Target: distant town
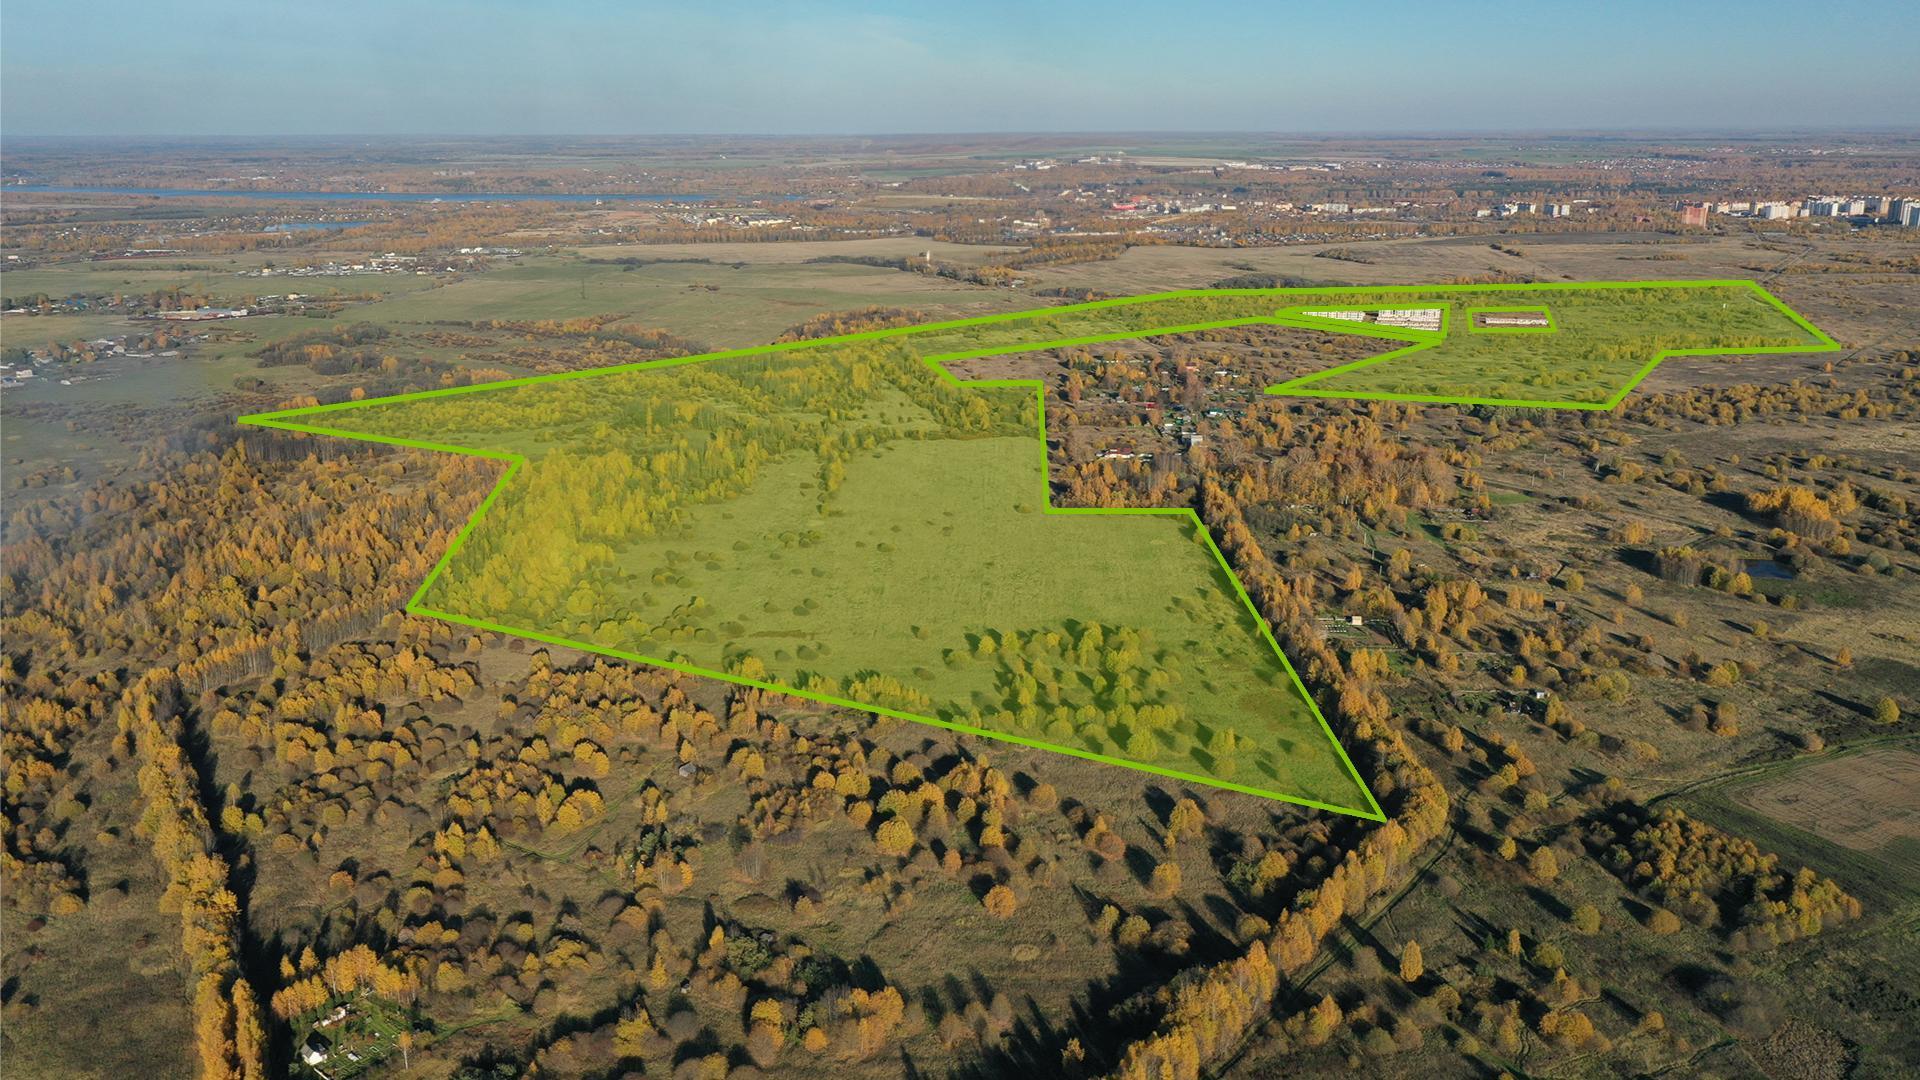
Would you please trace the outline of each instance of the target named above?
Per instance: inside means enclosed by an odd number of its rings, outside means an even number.
[[[1683,203],[1679,205],[1682,223],[1689,226],[1706,226],[1710,214],[1772,221],[1799,218],[1847,219],[1857,224],[1891,224],[1912,228],[1920,227],[1920,198],[1882,195],[1862,196],[1815,195],[1796,200],[1776,201],[1734,201]]]

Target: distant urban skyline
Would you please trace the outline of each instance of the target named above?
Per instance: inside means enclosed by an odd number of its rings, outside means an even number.
[[[50,0],[10,0],[0,8],[0,132],[9,135],[582,135],[1125,132],[1457,133],[1573,131],[1920,130],[1919,17],[1911,4],[1867,0],[1831,14],[1796,2],[1529,4],[1383,2],[1361,10],[1287,5],[1100,3],[1012,4],[744,3],[725,11],[597,1],[538,7],[494,0],[455,5],[408,2],[302,5],[215,0],[190,7],[114,0],[89,6],[86,21]]]

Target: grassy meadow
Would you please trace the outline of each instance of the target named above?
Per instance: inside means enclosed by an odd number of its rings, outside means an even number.
[[[955,725],[1287,797],[1365,810],[1370,804],[1215,553],[1188,515],[1050,515],[1033,389],[962,387],[935,374],[911,348],[894,342],[863,342],[331,410],[312,418],[320,431],[405,438],[524,457],[528,463],[421,598],[424,608]]]

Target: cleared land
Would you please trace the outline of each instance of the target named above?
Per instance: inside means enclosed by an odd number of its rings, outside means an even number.
[[[1686,791],[1676,801],[1696,816],[1749,837],[1785,858],[1831,875],[1852,893],[1883,910],[1906,910],[1920,897],[1915,885],[1920,869],[1920,840],[1911,792],[1920,760],[1910,736],[1878,737],[1819,758],[1788,760]]]
[[[1044,434],[1040,384],[1016,381],[961,383],[941,363],[1056,345],[1255,324],[1313,327],[1407,342],[1402,349],[1272,388],[1283,393],[1300,384],[1441,358],[1424,394],[1482,400],[1530,378],[1586,402],[1628,390],[1666,348],[1817,348],[1824,337],[1753,285],[1210,291],[1089,304],[252,417],[271,426],[489,456],[531,468],[524,482],[503,486],[417,594],[416,611],[1215,785],[1372,817],[1379,812],[1192,511],[1063,511],[1052,508],[1033,434]],[[1553,335],[1449,335],[1454,306],[1488,298],[1560,311]]]
[[[1464,401],[1477,403],[1607,408],[1618,402],[1666,356],[1749,352],[1824,351],[1836,348],[1833,342],[1756,285],[1699,283],[1673,287],[1513,289],[1500,294],[1504,306],[1544,311],[1551,326],[1470,331],[1476,313],[1451,295],[1437,298],[1448,302],[1439,336],[1406,330],[1392,331],[1415,344],[1406,350],[1296,379],[1270,392],[1312,396]]]
[[[1297,396],[1600,409],[1612,407],[1667,356],[1832,351],[1837,344],[1751,281],[1690,282],[1198,291],[1055,309],[997,323],[966,325],[930,334],[926,349],[959,357],[991,355],[1020,343],[1081,344],[1164,332],[1265,323],[1342,332],[1402,343],[1395,350],[1270,387],[1269,393]],[[1546,310],[1551,329],[1501,333],[1474,332],[1472,311],[1493,305]],[[1438,329],[1411,314],[1440,310]]]
[[[614,327],[669,326],[679,333],[724,347],[758,344],[824,310],[852,310],[867,306],[960,308],[966,315],[1003,310],[1027,299],[1018,294],[970,289],[948,280],[851,262],[730,262],[710,251],[684,255],[670,251],[633,256],[630,249],[618,249],[634,263],[566,257],[529,258],[499,269],[369,306],[356,316],[387,326],[494,320],[533,320],[613,312],[645,311],[645,315]]]
[[[528,462],[525,481],[509,484],[415,598],[416,610],[1187,779],[1369,816],[1378,812],[1191,511],[1049,511],[1038,394],[1029,384],[962,385],[936,371],[903,342],[868,340],[634,369],[611,376],[536,381],[501,390],[389,401],[329,411],[313,424],[270,419],[276,426],[397,441],[432,432],[422,444]]]
[[[1738,792],[1736,799],[1750,809],[1860,852],[1888,852],[1897,846],[1920,852],[1920,806],[1908,797],[1920,784],[1920,750],[1890,746],[1845,758],[1819,762]]]

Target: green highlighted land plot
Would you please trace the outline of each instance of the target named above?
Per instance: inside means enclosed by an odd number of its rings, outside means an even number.
[[[501,481],[408,604],[412,612],[1315,807],[1377,819],[1380,810],[1192,511],[1053,508],[1049,501],[1042,384],[1031,381],[960,381],[942,365],[958,358],[1263,322],[1382,337],[1390,352],[1273,388],[1278,393],[1475,399],[1521,392],[1563,393],[1582,408],[1624,392],[1667,350],[1814,351],[1832,343],[1757,287],[1738,282],[1695,285],[1397,289],[1206,291],[1109,301],[243,417],[258,425],[488,457],[510,463]],[[1552,334],[1469,334],[1467,306],[1552,311]]]
[[[977,357],[1029,348],[1075,345],[1234,326],[1281,325],[1378,338],[1388,343],[1380,354],[1268,388],[1270,393],[1295,396],[1605,410],[1616,404],[1667,357],[1831,351],[1834,341],[1752,281],[1557,283],[1534,285],[1410,286],[1273,290],[1197,290],[1058,308],[925,329],[920,348],[945,359]]]
[[[1830,338],[1750,281],[1522,286],[1428,293],[1443,313],[1441,331],[1370,325],[1363,329],[1407,342],[1404,348],[1273,386],[1268,392],[1296,396],[1379,399],[1605,410],[1616,405],[1665,358],[1683,356],[1829,351],[1838,347]],[[1404,306],[1407,298],[1374,300]]]

